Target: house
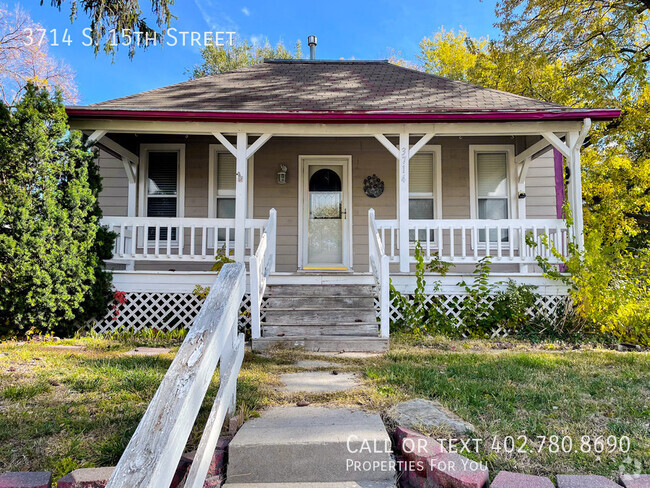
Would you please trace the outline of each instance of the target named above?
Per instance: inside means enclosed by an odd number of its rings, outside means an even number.
[[[100,332],[121,325],[167,329],[190,324],[202,301],[191,292],[197,284],[208,287],[216,277],[211,267],[218,253],[249,264],[250,281],[242,319],[251,322],[254,346],[281,340],[309,345],[309,334],[349,338],[332,348],[355,348],[353,341],[374,341],[384,348],[392,313],[388,295],[389,278],[400,291],[411,293],[415,285],[414,248],[418,239],[427,261],[436,256],[455,265],[438,290],[450,300],[449,313],[457,313],[458,284],[483,256],[492,256],[492,283],[509,279],[538,286],[543,299],[538,308],[551,311],[567,291],[543,276],[535,261],[538,254],[557,261],[541,242],[545,239],[566,255],[570,239],[583,246],[580,177],[580,148],[593,122],[615,119],[620,111],[609,109],[575,109],[447,79],[379,61],[268,60],[260,64],[96,104],[67,108],[72,128],[84,131],[100,150],[102,223],[117,233],[114,258],[110,262],[116,288],[126,293],[127,303],[94,324]],[[565,198],[574,217],[569,228],[562,216]],[[353,323],[364,323],[363,333],[354,334]],[[347,307],[334,299],[348,293]],[[376,308],[379,324],[365,312]]]

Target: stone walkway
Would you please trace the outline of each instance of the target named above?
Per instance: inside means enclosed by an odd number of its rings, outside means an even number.
[[[331,371],[317,371],[315,372],[305,372],[284,374],[279,377],[284,385],[278,389],[282,392],[293,393],[303,392],[308,393],[323,393],[343,391],[360,387],[361,385],[356,374],[343,372],[333,375]]]
[[[372,481],[384,483],[375,486],[387,487],[395,484],[395,471],[391,459],[391,441],[379,415],[343,408],[305,407],[276,407],[262,413],[261,417],[247,421],[229,444],[227,476],[228,482],[225,486],[232,488],[243,487],[242,483],[265,483],[264,487],[271,488],[273,482],[279,486],[312,486],[306,483],[338,482],[331,487],[353,487],[357,485],[342,482],[357,482],[360,487],[374,486],[363,482]]]

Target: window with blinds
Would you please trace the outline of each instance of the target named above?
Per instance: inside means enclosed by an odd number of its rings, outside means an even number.
[[[435,157],[434,153],[420,152],[411,158],[409,166],[409,219],[416,220],[433,220],[435,216],[435,190],[436,186],[435,177]],[[418,240],[426,240],[426,230],[419,230],[418,235]],[[415,241],[415,231],[410,231],[409,238],[411,242]],[[431,231],[430,240],[433,241],[435,232]]]
[[[217,153],[216,164],[216,218],[235,218],[235,197],[236,175],[236,159],[231,153]],[[226,234],[224,229],[219,229],[218,239],[222,241],[226,240]],[[234,240],[234,233],[230,232],[229,240]]]
[[[507,219],[509,215],[509,198],[507,168],[507,153],[503,152],[476,153],[476,178],[478,219]],[[497,242],[497,229],[490,229],[490,242]],[[502,230],[501,241],[508,242],[508,230]],[[481,230],[478,235],[481,242],[486,242],[485,230]]]
[[[178,152],[172,151],[149,151],[148,156],[146,193],[146,209],[148,217],[176,217],[178,205]],[[160,228],[159,240],[167,240],[167,228]],[[155,228],[148,228],[148,240],[155,240]],[[176,240],[176,231],[174,227],[171,238]]]

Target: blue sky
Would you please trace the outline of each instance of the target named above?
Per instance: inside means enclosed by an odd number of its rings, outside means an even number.
[[[235,31],[239,37],[254,40],[268,38],[273,45],[281,39],[287,47],[293,47],[299,38],[303,43],[303,51],[307,55],[306,37],[312,33],[318,37],[317,59],[355,58],[360,59],[386,59],[392,48],[402,53],[402,57],[416,59],[419,41],[443,26],[447,29],[463,27],[474,37],[497,36],[498,32],[493,26],[495,0],[442,0],[414,1],[370,0],[354,1],[350,0],[306,1],[287,0],[274,2],[259,0],[231,1],[209,0],[177,0],[172,10],[177,19],[171,25],[179,31]],[[9,5],[18,4],[47,29],[55,29],[60,39],[67,28],[70,44],[50,47],[51,54],[71,65],[75,72],[82,104],[93,103],[187,80],[187,69],[201,61],[199,48],[195,46],[154,47],[136,52],[134,59],[130,61],[124,48],[113,58],[102,53],[95,57],[91,47],[84,47],[83,29],[89,24],[81,14],[74,24],[70,24],[68,6],[61,11],[49,6],[49,0],[42,7],[37,0],[8,1]],[[149,0],[140,0],[141,8],[148,14]]]

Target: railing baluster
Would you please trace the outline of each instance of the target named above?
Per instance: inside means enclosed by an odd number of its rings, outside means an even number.
[[[118,256],[123,257],[125,253],[125,225],[123,222],[120,227],[120,231],[118,248],[117,252]]]
[[[184,226],[180,225],[177,227],[178,239],[178,253],[177,253],[180,258],[182,258],[184,253],[184,233],[185,229]]]
[[[168,225],[167,228],[167,239],[166,252],[168,257],[171,257],[171,252],[172,232],[172,227]]]
[[[466,257],[466,227],[462,225],[461,230],[461,255],[463,259],[464,261]]]
[[[454,230],[455,230],[453,226],[449,226],[450,246],[450,260],[454,261],[453,260],[455,256],[455,243]]]
[[[137,241],[134,236],[131,240],[131,253],[134,258],[136,257],[137,253]]]
[[[159,256],[160,234],[160,226],[159,224],[155,224],[155,240],[154,255],[157,259]]]
[[[429,225],[427,225],[426,228],[426,252],[427,260],[430,261],[431,259],[431,240],[430,229],[431,229]]]
[[[490,241],[490,228],[488,224],[486,224],[486,228],[485,233],[486,239],[485,256],[491,256]]]
[[[512,261],[514,260],[514,238],[513,227],[509,225],[508,230],[508,244],[509,260]]]
[[[196,228],[193,224],[191,227],[190,240],[190,255],[193,259],[195,256],[195,242]]]
[[[478,229],[476,223],[474,223],[471,230],[471,236],[473,248],[474,260],[477,261],[478,259],[478,248],[479,240],[478,236],[479,234]]]
[[[438,249],[438,256],[441,260],[442,259],[443,251],[443,237],[442,226],[438,225],[437,229]]]
[[[551,246],[553,245],[552,241],[550,237],[549,227],[545,225],[544,229],[544,233],[546,237],[548,244],[545,249],[546,253],[546,257],[549,258],[552,256],[551,250]]]
[[[500,226],[496,226],[497,242],[497,259],[500,260],[502,259],[502,234],[501,230],[502,230]]]
[[[207,228],[204,224],[204,226],[202,226],[201,247],[201,258],[206,258],[207,256]]]

